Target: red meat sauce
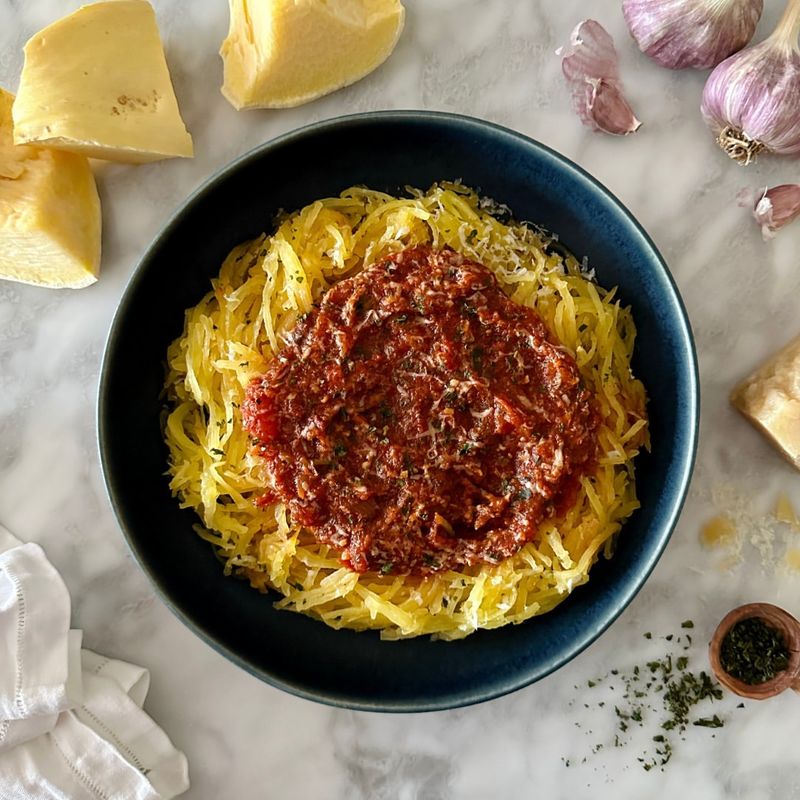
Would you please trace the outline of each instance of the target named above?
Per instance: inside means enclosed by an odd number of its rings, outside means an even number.
[[[316,308],[298,322],[283,350],[248,388],[242,408],[243,423],[264,463],[268,484],[262,502],[284,501],[294,522],[311,531],[318,541],[339,550],[341,561],[355,572],[376,571],[385,574],[424,574],[486,562],[498,563],[535,538],[542,521],[574,503],[580,478],[594,467],[600,418],[593,394],[584,386],[574,357],[554,340],[535,311],[508,300],[489,269],[453,251],[420,246],[405,250],[331,287]]]

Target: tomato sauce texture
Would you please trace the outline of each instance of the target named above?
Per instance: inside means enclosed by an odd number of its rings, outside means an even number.
[[[315,309],[298,322],[283,350],[248,388],[242,408],[243,423],[265,465],[266,485],[262,502],[284,501],[294,522],[305,527],[321,542],[336,548],[343,563],[357,572],[376,571],[386,574],[424,574],[486,562],[498,563],[535,538],[542,521],[567,509],[575,499],[580,478],[595,466],[600,417],[594,396],[583,383],[574,357],[554,340],[535,311],[509,300],[488,268],[453,251],[420,246],[403,251],[333,286]]]

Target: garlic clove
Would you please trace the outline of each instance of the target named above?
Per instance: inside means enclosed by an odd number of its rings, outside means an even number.
[[[797,39],[800,32],[800,0],[790,0],[783,18],[772,35],[762,43],[745,49],[729,57],[713,70],[704,88],[701,109],[705,121],[717,137],[718,144],[733,159],[744,166],[752,162],[760,152],[788,155],[800,155],[800,52]]]
[[[713,67],[745,46],[752,38],[763,10],[763,0],[623,0],[623,13],[629,29],[641,51],[663,66],[672,69],[692,68],[703,69]]]
[[[624,97],[618,70],[618,56],[611,36],[598,22],[588,19],[578,24],[572,32],[569,45],[556,51],[562,58],[562,70],[570,88],[573,107],[584,124],[593,129],[617,135],[625,135],[636,131],[641,125]]]
[[[615,135],[626,135],[636,131],[642,124],[636,117],[617,85],[608,82],[604,79],[590,80],[592,87],[592,95],[586,107],[591,121],[597,129]]]
[[[769,188],[765,188],[756,200],[752,212],[755,219],[761,227],[762,235],[765,241],[773,239],[777,231],[800,216],[800,184],[784,184]]]

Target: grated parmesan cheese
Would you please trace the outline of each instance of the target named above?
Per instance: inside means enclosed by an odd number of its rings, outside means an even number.
[[[712,503],[720,513],[704,525],[700,532],[701,543],[709,549],[715,549],[723,553],[723,558],[716,566],[726,571],[733,570],[750,558],[749,551],[755,551],[761,563],[762,572],[769,575],[787,567],[793,569],[793,556],[797,535],[800,530],[794,508],[785,492],[779,493],[775,509],[772,513],[760,514],[754,508],[752,500],[729,483],[713,486],[711,493]]]

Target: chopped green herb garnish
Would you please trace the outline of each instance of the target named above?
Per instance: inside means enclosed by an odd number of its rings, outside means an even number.
[[[476,347],[472,349],[471,358],[471,362],[474,371],[478,373],[482,372],[483,368],[484,349],[480,347]]]
[[[695,720],[692,724],[696,726],[714,728],[719,728],[724,726],[724,722],[716,714],[709,718],[702,718]]]

